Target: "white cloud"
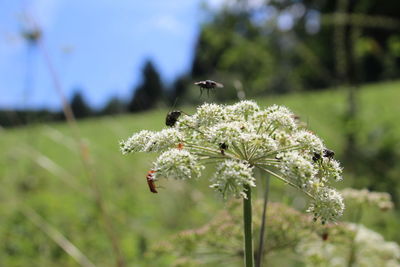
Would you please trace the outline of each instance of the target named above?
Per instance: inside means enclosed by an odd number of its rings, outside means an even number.
[[[220,8],[228,2],[230,1],[224,0],[205,0],[204,2],[206,3],[208,7],[215,10],[215,9],[219,9]]]
[[[184,24],[181,22],[175,17],[171,15],[162,15],[153,18],[150,23],[153,27],[163,31],[169,32],[170,33],[179,35],[183,33],[185,29]]]

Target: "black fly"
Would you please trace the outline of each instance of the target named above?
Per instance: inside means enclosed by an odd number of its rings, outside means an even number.
[[[225,143],[219,143],[219,147],[222,155],[225,155],[225,150],[229,149],[228,148],[228,145]]]
[[[168,112],[168,115],[167,113],[165,124],[168,126],[173,127],[182,113],[182,112],[178,110],[173,110],[175,111]]]
[[[200,95],[202,95],[203,89],[206,89],[207,91],[207,96],[209,96],[209,91],[214,89],[217,88],[222,88],[224,87],[223,84],[210,80],[207,80],[203,81],[195,82],[194,84],[200,87]]]
[[[324,152],[323,156],[327,158],[332,159],[334,157],[335,153],[334,151],[327,149],[326,149],[322,152]]]
[[[321,159],[321,155],[318,153],[314,153],[313,157],[312,158],[313,161],[316,162],[320,159]]]
[[[334,157],[335,153],[334,151],[328,149],[324,149],[323,151],[323,155],[322,156],[329,159],[330,160]],[[321,158],[321,154],[317,153],[314,153],[314,154],[312,158],[313,161],[316,162],[320,160]]]
[[[173,110],[169,112],[168,112],[165,120],[165,124],[170,127],[173,127],[176,123],[178,119],[181,115],[181,114],[185,112],[183,112],[179,110]],[[178,98],[176,98],[174,103],[172,109],[174,108],[177,102]]]

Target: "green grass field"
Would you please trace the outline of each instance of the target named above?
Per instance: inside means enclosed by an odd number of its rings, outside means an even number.
[[[58,123],[0,130],[0,223],[0,266],[78,266],[76,261],[54,242],[58,236],[50,228],[56,230],[69,240],[96,266],[114,266],[115,258],[109,236],[114,238],[128,266],[153,266],[143,261],[143,254],[150,245],[166,239],[171,235],[181,230],[197,227],[209,221],[217,211],[224,208],[225,202],[210,189],[206,178],[188,183],[163,180],[158,194],[149,193],[145,177],[156,155],[139,154],[124,156],[119,152],[119,141],[142,129],[158,130],[164,127],[166,109],[137,114],[85,120],[78,123],[82,139],[87,146],[90,158],[89,175],[85,175],[85,168],[82,163],[79,148],[68,125],[64,123]],[[346,91],[342,89],[257,99],[259,105],[282,104],[288,106],[306,122],[310,128],[326,141],[327,146],[338,152],[338,157],[342,158],[346,125],[343,119],[346,108]],[[379,130],[389,131],[400,138],[400,125],[398,118],[400,111],[400,82],[366,85],[359,90],[359,118],[355,123],[359,142],[365,144],[370,134]],[[272,183],[272,200],[290,203],[294,197],[284,197],[283,191],[294,194],[278,181]],[[99,209],[96,191],[101,195],[103,209]],[[354,184],[355,178],[344,182],[342,186]]]

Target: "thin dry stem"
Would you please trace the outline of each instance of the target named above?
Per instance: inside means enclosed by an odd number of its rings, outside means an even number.
[[[78,262],[80,266],[87,267],[95,267],[95,264],[93,263],[72,243],[59,231],[42,218],[41,216],[32,209],[21,204],[21,212],[35,225],[48,236],[56,243],[69,255]]]
[[[100,212],[106,233],[111,243],[116,260],[116,266],[122,267],[125,266],[125,261],[120,247],[118,238],[115,232],[109,215],[105,207],[105,204],[98,184],[94,172],[91,162],[92,162],[87,145],[83,142],[81,134],[74,115],[70,106],[63,93],[61,84],[55,69],[52,64],[50,56],[42,39],[38,40],[38,46],[42,53],[46,65],[51,77],[54,87],[58,94],[62,102],[63,110],[68,124],[73,132],[75,141],[76,141],[79,147],[81,162],[84,168],[85,174],[90,181],[95,197],[95,202]]]

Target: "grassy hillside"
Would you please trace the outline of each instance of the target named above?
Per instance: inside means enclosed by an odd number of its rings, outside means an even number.
[[[192,228],[204,224],[225,204],[209,187],[206,179],[184,183],[173,181],[161,181],[160,194],[150,194],[144,177],[151,166],[151,161],[156,155],[141,154],[121,156],[117,142],[142,129],[162,129],[167,110],[159,110],[139,114],[86,120],[78,123],[81,136],[88,148],[87,154],[90,159],[90,166],[85,170],[73,132],[67,124],[46,124],[0,131],[0,227],[0,266],[77,266],[77,262],[53,242],[54,235],[45,230],[49,224],[66,237],[93,262],[100,266],[112,266],[115,261],[110,236],[117,240],[126,261],[132,264],[141,262],[143,253],[150,244],[155,243],[182,229]],[[338,152],[340,158],[343,149],[345,126],[343,119],[346,107],[346,90],[339,89],[327,91],[257,99],[259,105],[282,104],[288,106],[320,136],[324,139],[329,147]],[[397,120],[400,113],[400,82],[367,85],[360,89],[359,120],[353,123],[358,130],[358,141],[366,143],[370,134],[376,131],[389,131],[400,137],[400,125]],[[273,199],[290,203],[293,198],[283,197],[276,193],[285,190],[281,183],[275,181],[272,185]],[[99,201],[96,195],[100,195],[103,208],[99,208]],[[36,215],[41,216],[38,222]]]

